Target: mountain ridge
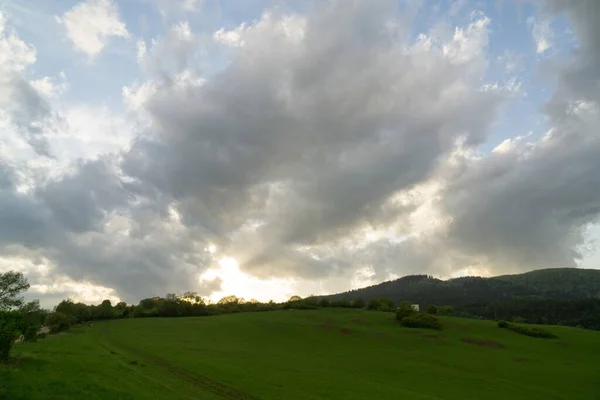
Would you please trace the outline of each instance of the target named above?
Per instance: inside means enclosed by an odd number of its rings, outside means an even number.
[[[517,299],[557,299],[566,300],[591,297],[600,297],[600,270],[575,268],[547,268],[522,273],[489,277],[467,276],[444,280],[425,275],[409,275],[393,280],[350,291],[315,297],[333,300],[354,300],[360,298],[367,301],[372,298],[385,297],[392,299],[397,303],[401,301],[408,301],[425,306],[429,304],[448,304],[456,306],[462,306],[473,303],[501,301]]]

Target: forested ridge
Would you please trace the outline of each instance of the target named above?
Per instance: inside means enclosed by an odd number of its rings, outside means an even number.
[[[426,275],[411,275],[363,288],[326,296],[329,300],[362,298],[366,300],[378,297],[387,297],[397,301],[406,300],[424,304],[450,303],[454,305],[467,304],[476,301],[493,301],[518,299],[577,299],[587,297],[600,297],[600,270],[569,268],[534,270],[526,273],[485,278],[472,276],[443,280]]]
[[[390,298],[397,304],[403,300],[425,307],[431,304],[452,305],[458,315],[491,319],[523,320],[533,323],[548,323],[581,326],[593,329],[600,329],[600,270],[569,268],[534,270],[527,273],[486,278],[480,277],[463,277],[446,280],[437,279],[427,275],[413,275],[342,293],[319,297],[333,301],[345,299],[350,301],[357,299]]]

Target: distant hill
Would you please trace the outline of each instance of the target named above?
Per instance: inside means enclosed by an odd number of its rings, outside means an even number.
[[[513,301],[517,299],[545,299],[564,300],[579,299],[589,297],[600,297],[600,270],[569,268],[558,268],[531,271],[526,273],[485,278],[481,277],[464,277],[446,280],[441,280],[425,275],[413,275],[367,287],[342,293],[318,297],[333,300],[352,300],[361,298],[368,302],[371,298],[386,297],[392,299],[397,303],[401,301],[407,301],[425,306],[432,304],[440,305],[445,304],[454,306],[458,308],[464,308],[469,305],[496,302]]]

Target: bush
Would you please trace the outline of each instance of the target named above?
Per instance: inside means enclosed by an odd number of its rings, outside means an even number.
[[[28,342],[34,342],[37,340],[37,336],[38,330],[36,326],[31,325],[30,324],[25,331],[24,336],[24,340]]]
[[[365,303],[364,299],[360,298],[356,299],[352,302],[352,308],[363,308],[365,307]]]
[[[0,362],[7,361],[9,357],[10,350],[11,350],[15,340],[17,336],[14,322],[10,320],[6,319],[0,319]]]
[[[405,318],[415,315],[417,312],[412,306],[412,305],[404,303],[400,305],[400,306],[396,312],[396,320],[401,321]]]
[[[375,310],[379,310],[381,303],[380,299],[376,298],[373,298],[369,300],[367,307],[367,309],[377,311]]]
[[[328,299],[324,298],[320,300],[320,306],[323,307],[329,307],[330,305],[330,303]]]
[[[414,328],[421,328],[441,330],[442,326],[438,319],[434,316],[429,314],[419,313],[414,315],[402,318],[400,322],[402,326]]]
[[[519,325],[511,324],[503,321],[498,322],[498,327],[511,330],[512,331],[524,335],[532,337],[541,338],[557,338],[557,336],[552,333],[537,327],[527,327]]]
[[[437,312],[438,310],[438,315],[450,316],[451,315],[454,313],[454,309],[452,306],[446,305],[442,305],[444,306],[439,306]]]
[[[45,325],[50,327],[50,333],[56,333],[66,331],[70,328],[70,321],[68,316],[60,312],[54,312],[47,315],[45,321]]]
[[[394,301],[388,298],[373,298],[369,300],[367,307],[368,310],[389,312],[394,310],[396,307]]]
[[[45,339],[47,335],[45,334],[47,333],[41,333],[37,335],[37,338],[40,339]]]
[[[432,304],[431,303],[428,307],[427,312],[428,314],[435,315],[438,313],[438,307],[436,305]]]

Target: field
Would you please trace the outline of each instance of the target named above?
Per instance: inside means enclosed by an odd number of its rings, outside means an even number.
[[[213,317],[132,319],[95,323],[91,328],[76,328],[68,333],[49,337],[32,344],[18,344],[13,351],[20,361],[14,366],[0,366],[0,399],[111,399],[490,399],[594,399],[600,397],[600,333],[565,327],[547,327],[559,339],[535,339],[497,328],[494,322],[453,318],[441,318],[444,328],[441,332],[399,327],[392,314],[344,309],[316,310],[234,314]]]

